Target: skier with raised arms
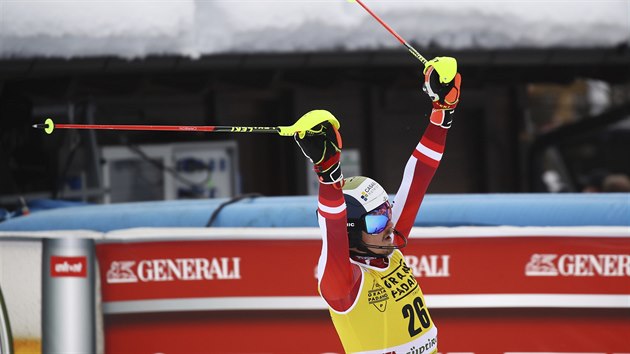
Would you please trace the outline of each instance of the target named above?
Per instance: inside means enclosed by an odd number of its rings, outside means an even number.
[[[401,184],[393,202],[389,202],[388,193],[375,181],[365,176],[343,177],[340,162],[342,142],[338,121],[326,121],[294,136],[304,155],[312,161],[319,180],[318,218],[323,240],[318,269],[319,293],[328,305],[333,322],[346,353],[437,353],[437,328],[430,315],[421,288],[405,261],[400,249],[404,247],[427,189],[443,155],[447,133],[452,124],[454,111],[459,101],[461,77],[458,72],[448,84],[440,83],[439,63],[442,58],[434,58],[425,67],[423,89],[433,101],[430,122],[412,153],[405,167]],[[441,62],[454,62],[454,58],[447,58]]]

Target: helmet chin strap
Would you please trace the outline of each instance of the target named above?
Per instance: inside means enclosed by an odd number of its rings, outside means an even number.
[[[361,240],[359,247],[356,248],[363,253],[353,252],[359,256],[363,256],[381,258],[387,257],[391,253],[385,254],[377,254],[371,251],[370,248],[375,249],[384,249],[391,250],[400,249],[406,247],[407,243],[407,239],[399,232],[396,230],[394,228],[392,233],[395,237],[397,236],[403,239],[403,244],[399,246],[395,245],[374,245],[366,243]]]

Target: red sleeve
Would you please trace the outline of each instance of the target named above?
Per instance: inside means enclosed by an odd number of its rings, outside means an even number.
[[[347,221],[346,207],[343,196],[342,191],[333,185],[320,184],[318,200],[318,213],[319,225],[323,235],[322,251],[318,265],[319,291],[322,296],[332,308],[338,311],[347,310],[352,305],[357,294],[360,283],[361,273],[359,267],[350,263],[349,252],[349,244],[346,225]]]
[[[415,221],[419,209],[427,189],[437,169],[443,155],[447,132],[448,130],[433,124],[429,124],[422,137],[409,159],[404,170],[403,179],[394,200],[393,211],[393,221],[396,229],[404,235],[408,236]]]

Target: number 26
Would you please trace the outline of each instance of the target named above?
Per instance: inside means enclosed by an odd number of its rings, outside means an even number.
[[[404,317],[409,319],[408,328],[410,338],[420,333],[425,329],[427,329],[430,327],[431,323],[427,310],[424,306],[422,299],[420,297],[416,297],[413,301],[413,306],[410,304],[406,304],[402,309],[402,313]],[[416,321],[417,316],[419,323],[419,327]]]

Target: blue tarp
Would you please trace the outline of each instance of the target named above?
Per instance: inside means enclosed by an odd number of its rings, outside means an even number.
[[[630,193],[609,194],[483,194],[427,195],[416,219],[415,226],[491,226],[495,225],[532,226],[630,226]],[[0,231],[24,231],[85,229],[103,232],[134,227],[205,227],[212,214],[226,199],[210,199],[206,200],[186,200],[78,206],[42,211],[0,223]],[[317,227],[315,212],[318,200],[313,196],[296,196],[292,197],[262,197],[242,200],[225,206],[214,221],[213,227]]]

